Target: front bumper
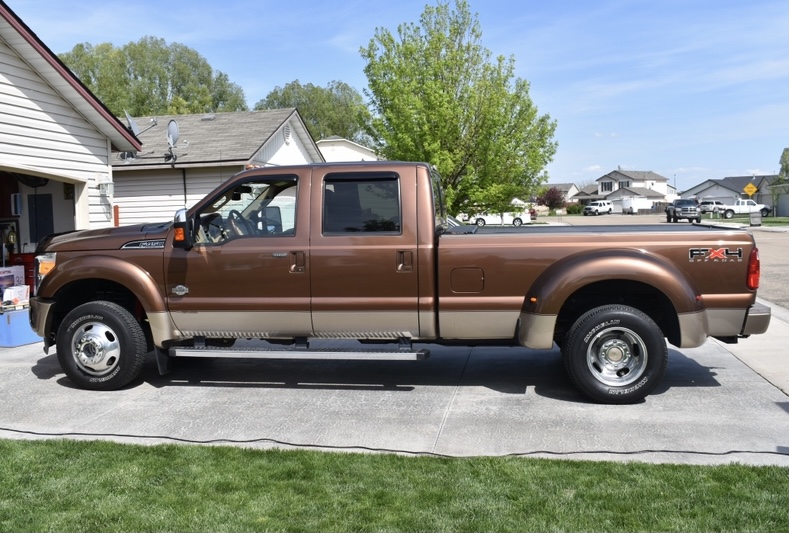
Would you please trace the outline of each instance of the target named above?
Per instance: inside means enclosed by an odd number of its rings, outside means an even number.
[[[30,307],[29,318],[31,327],[39,336],[43,337],[45,353],[51,345],[51,338],[48,334],[52,316],[50,312],[55,302],[51,301],[43,300],[37,297],[30,297]]]

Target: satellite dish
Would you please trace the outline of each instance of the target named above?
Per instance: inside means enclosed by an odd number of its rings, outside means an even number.
[[[129,128],[135,136],[138,136],[141,132],[139,127],[132,117],[130,115],[125,109],[124,111],[129,127]]]
[[[179,128],[176,120],[172,119],[168,122],[167,131],[167,138],[168,144],[171,149],[174,147],[178,140],[179,136]]]

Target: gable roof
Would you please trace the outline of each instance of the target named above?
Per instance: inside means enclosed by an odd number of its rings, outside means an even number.
[[[634,181],[644,182],[644,181],[667,182],[668,179],[652,171],[635,171],[618,169],[603,176],[595,181],[600,181],[607,178],[616,181],[620,181],[622,176],[623,177],[629,178]]]
[[[111,112],[30,29],[4,2],[0,1],[0,38],[48,84],[105,136],[111,141],[114,150],[137,150],[141,148],[140,141]]]
[[[738,194],[743,192],[743,190],[749,183],[753,183],[757,188],[761,189],[765,181],[764,186],[768,185],[775,176],[771,175],[753,175],[751,176],[744,176],[726,177],[720,180],[714,180],[720,184],[737,192]]]
[[[578,187],[573,183],[546,183],[545,186],[549,188],[555,188],[563,193],[567,193],[572,187]]]
[[[623,197],[625,191],[629,192],[636,196],[640,197],[656,199],[664,199],[665,195],[652,189],[641,187],[623,187],[611,194],[621,193],[618,195]]]
[[[173,151],[177,158],[178,165],[245,164],[281,129],[292,127],[291,134],[299,138],[314,161],[324,161],[295,107],[286,109],[181,115],[162,115],[154,117],[140,117],[134,119],[141,131],[138,136],[143,143],[143,150],[131,158],[118,158],[112,162],[117,169],[162,166],[171,166],[172,162],[164,157],[170,153],[167,135],[169,122],[174,119],[178,125],[179,137]]]

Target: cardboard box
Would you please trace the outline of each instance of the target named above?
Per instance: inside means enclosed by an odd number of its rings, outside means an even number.
[[[29,300],[30,289],[28,285],[16,285],[3,289],[3,293],[2,302],[11,302],[16,305],[17,304],[27,303]]]
[[[0,269],[0,289],[4,289],[13,286],[25,285],[25,277],[24,266],[8,266]]]

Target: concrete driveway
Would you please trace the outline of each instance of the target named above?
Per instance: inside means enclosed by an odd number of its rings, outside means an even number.
[[[222,360],[183,360],[170,375],[159,377],[152,359],[147,363],[141,380],[121,391],[93,392],[75,389],[61,371],[55,355],[44,355],[40,343],[14,348],[0,348],[0,437],[26,439],[50,438],[101,439],[140,443],[187,442],[255,447],[300,447],[354,451],[382,451],[459,456],[510,454],[554,458],[713,464],[734,462],[789,466],[789,373],[785,347],[789,344],[789,310],[776,306],[769,332],[730,346],[711,340],[698,349],[671,349],[667,373],[661,386],[643,403],[630,406],[603,406],[590,403],[577,393],[563,371],[558,350],[536,351],[519,348],[456,348],[433,346],[430,359],[416,362],[333,362]]]

